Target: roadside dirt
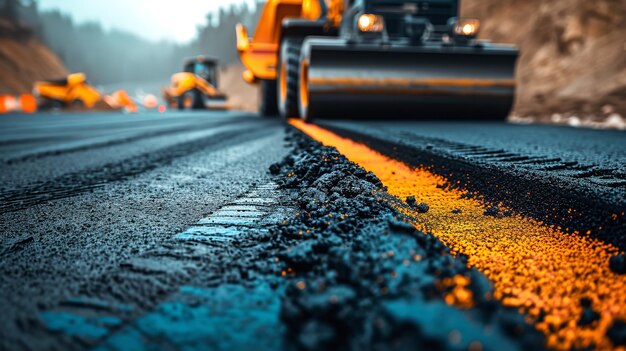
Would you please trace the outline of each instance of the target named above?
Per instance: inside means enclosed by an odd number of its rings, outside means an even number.
[[[248,84],[243,80],[242,75],[245,69],[241,64],[232,64],[222,68],[220,72],[220,90],[228,96],[227,104],[235,109],[251,112],[256,112],[258,108],[258,94],[259,94],[257,86]]]
[[[61,78],[68,74],[68,71],[58,57],[53,53],[40,41],[33,36],[29,29],[15,24],[5,20],[0,19],[0,94],[23,94],[30,93],[33,87],[33,83],[38,80]]]
[[[609,127],[626,127],[626,122],[623,118],[626,114],[626,2],[619,0],[531,0],[525,1],[503,0],[467,0],[462,2],[462,16],[480,18],[482,22],[481,38],[498,42],[513,43],[520,47],[521,53],[517,75],[519,87],[514,116],[530,118],[528,122],[537,121],[569,124],[573,126],[586,125],[602,127],[602,122],[609,123]]]

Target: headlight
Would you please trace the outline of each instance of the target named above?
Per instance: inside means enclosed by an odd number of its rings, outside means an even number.
[[[480,21],[476,19],[459,19],[454,23],[453,30],[453,35],[460,37],[472,38],[476,37],[480,28]]]
[[[381,16],[372,14],[362,14],[358,20],[358,27],[360,31],[365,32],[374,32],[376,33],[384,31],[384,20]]]

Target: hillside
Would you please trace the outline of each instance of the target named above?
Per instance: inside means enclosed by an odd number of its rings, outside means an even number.
[[[258,99],[259,93],[257,85],[250,85],[243,80],[242,75],[245,69],[242,64],[232,64],[221,69],[220,74],[220,90],[228,96],[228,104],[234,108],[241,110],[252,112],[256,112],[258,109]]]
[[[513,43],[519,46],[521,54],[517,75],[519,89],[514,114],[518,116],[531,116],[538,120],[551,120],[555,122],[574,116],[584,119],[601,120],[616,113],[626,117],[626,2],[622,0],[527,0],[523,1],[509,0],[464,0],[462,11],[463,16],[480,18],[483,23],[481,37],[495,41]]]
[[[22,27],[11,22],[0,19],[0,94],[16,94],[29,93],[32,91],[33,83],[38,80],[63,77],[68,73],[67,70],[59,58],[53,53],[39,40],[34,37],[28,28]]]

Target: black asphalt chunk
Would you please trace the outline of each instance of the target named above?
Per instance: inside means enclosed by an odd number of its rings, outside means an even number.
[[[485,210],[484,215],[488,216],[497,217],[501,214],[499,207],[495,206],[490,206],[492,207],[489,207]]]
[[[596,321],[600,319],[600,314],[589,307],[585,308],[584,308],[583,312],[578,322],[578,325],[582,326],[586,326],[590,325]]]
[[[429,209],[429,205],[423,202],[419,203],[418,204],[415,196],[408,196],[406,199],[406,203],[413,209],[417,211],[419,213],[427,213]]]
[[[607,333],[613,344],[617,346],[626,346],[626,321],[620,320],[615,320],[610,328]]]
[[[406,203],[410,206],[415,206],[417,204],[415,196],[408,196],[406,199]]]
[[[281,172],[275,179],[299,209],[296,216],[273,230],[271,240],[283,277],[292,283],[288,285],[281,306],[281,319],[286,327],[286,342],[289,348],[309,350],[326,349],[438,349],[463,350],[475,347],[486,349],[542,349],[545,339],[517,310],[504,307],[492,298],[493,287],[486,277],[476,270],[467,267],[467,256],[454,256],[435,236],[417,231],[402,215],[388,205],[392,199],[382,189],[380,181],[348,160],[334,149],[323,146],[298,132],[291,132],[286,139],[293,144],[293,153],[281,163]],[[443,299],[454,299],[454,289],[466,289],[473,298],[467,306],[450,306]]]
[[[420,213],[426,213],[428,212],[430,208],[429,205],[423,202],[421,202],[415,206],[415,209]]]
[[[280,165],[276,163],[273,163],[269,168],[269,170],[272,175],[276,175],[280,173]]]
[[[614,256],[610,258],[609,265],[610,268],[614,273],[619,274],[626,274],[626,255],[622,253]]]

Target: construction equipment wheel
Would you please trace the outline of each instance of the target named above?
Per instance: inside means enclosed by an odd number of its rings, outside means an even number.
[[[266,117],[276,116],[278,114],[277,91],[277,84],[276,80],[260,80],[260,87],[259,110],[260,115]]]
[[[39,110],[52,111],[60,111],[65,105],[62,101],[54,99],[49,99],[45,98],[40,100],[38,104],[38,108]]]
[[[280,115],[286,120],[289,118],[298,118],[300,115],[298,100],[300,59],[301,50],[303,39],[298,37],[287,37],[282,40],[279,59],[278,76],[278,107]]]
[[[300,58],[299,67],[300,67],[299,80],[298,99],[299,103],[300,117],[307,122],[312,122],[314,114],[311,110],[310,101],[309,91],[308,87],[309,75],[309,62],[308,58],[304,56]]]
[[[196,110],[205,109],[206,107],[203,94],[197,89],[193,89],[186,92],[178,97],[178,109],[181,110],[191,109]]]

